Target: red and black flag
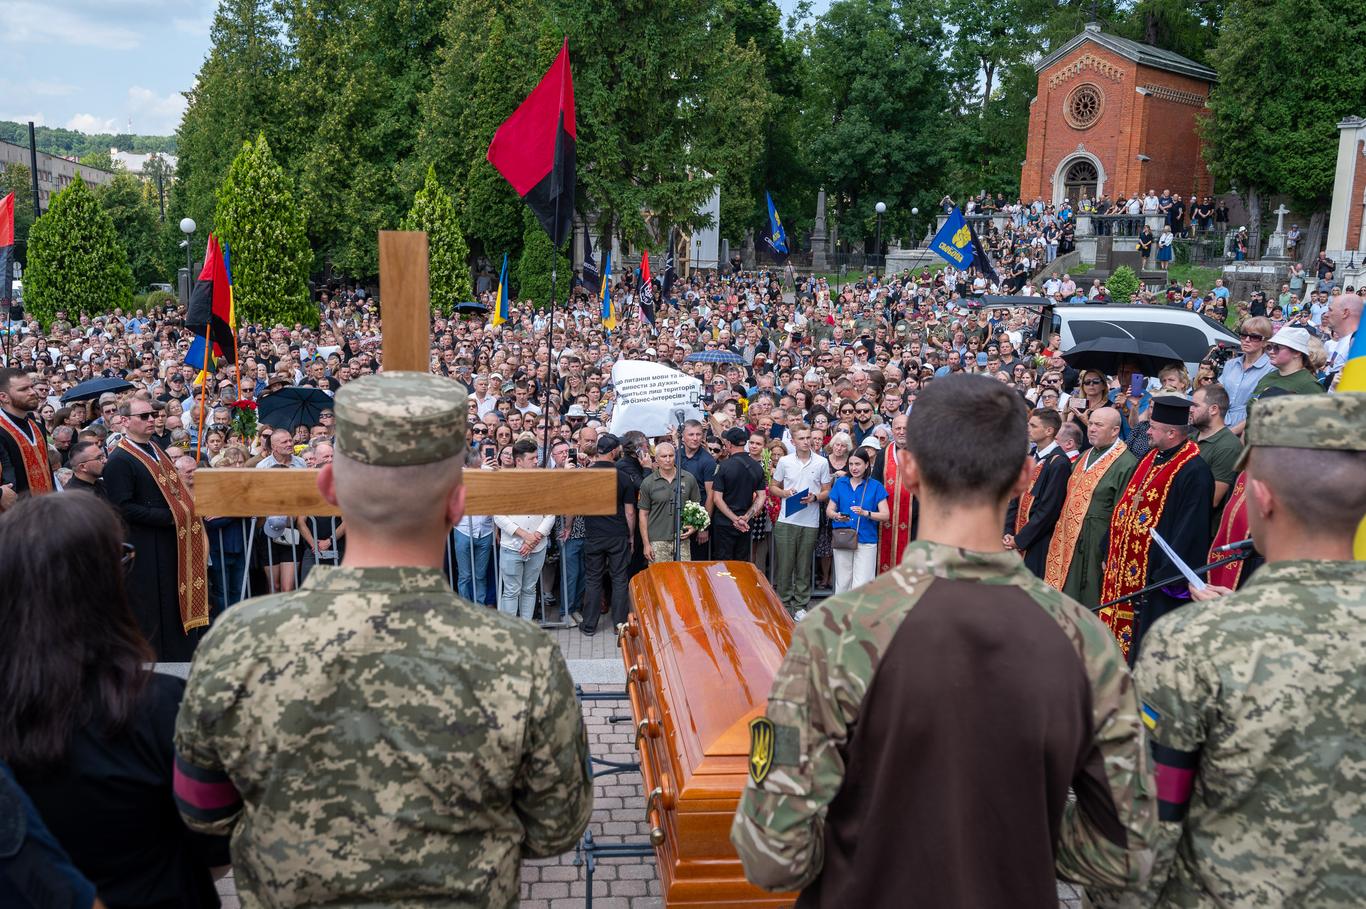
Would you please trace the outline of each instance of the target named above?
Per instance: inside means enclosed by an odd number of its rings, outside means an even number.
[[[8,304],[12,297],[12,270],[14,242],[14,194],[11,192],[0,200],[0,302]]]
[[[186,326],[197,335],[208,338],[212,342],[215,354],[227,356],[236,364],[237,358],[235,317],[229,256],[220,246],[217,237],[211,233],[208,240],[203,268],[191,295],[186,317]],[[203,366],[198,362],[189,365]]]
[[[531,208],[557,249],[570,234],[574,204],[576,165],[576,129],[573,84],[566,38],[552,66],[534,90],[496,131],[487,153],[488,160]]]

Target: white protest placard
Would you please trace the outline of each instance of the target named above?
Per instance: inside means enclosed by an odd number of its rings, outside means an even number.
[[[700,404],[702,382],[678,370],[649,361],[620,360],[612,368],[612,381],[616,395],[609,431],[616,435],[635,430],[651,437],[668,434],[678,423],[677,412],[682,411],[683,419],[705,419]]]

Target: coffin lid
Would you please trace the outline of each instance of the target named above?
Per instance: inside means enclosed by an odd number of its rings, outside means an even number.
[[[745,773],[749,750],[749,722],[764,711],[773,679],[791,640],[792,620],[782,608],[771,586],[753,564],[745,562],[671,562],[654,564],[633,579],[632,589],[652,676],[648,685],[664,714],[666,736],[683,777],[678,783],[681,795],[686,798],[692,776]]]

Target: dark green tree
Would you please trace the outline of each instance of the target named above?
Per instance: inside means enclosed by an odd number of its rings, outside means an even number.
[[[1318,214],[1307,233],[1312,245],[1305,255],[1313,256],[1333,186],[1339,121],[1366,100],[1366,69],[1349,63],[1366,41],[1366,21],[1356,0],[1318,0],[1310,16],[1295,0],[1229,0],[1215,52],[1220,64],[1220,79],[1210,95],[1210,116],[1205,122],[1206,158],[1217,180],[1232,186],[1248,201],[1250,249],[1260,251],[1262,205],[1272,193],[1286,193],[1296,209]],[[1319,65],[1303,66],[1304,47],[1312,47]]]
[[[912,207],[928,212],[942,193],[949,155],[945,140],[951,125],[948,82],[941,55],[943,32],[933,7],[897,0],[836,0],[814,26],[809,39],[811,70],[805,127],[816,177],[828,189],[833,216],[845,238],[864,238],[871,248],[874,232],[876,202],[883,201],[889,207],[883,226],[883,240],[913,231]]]
[[[135,287],[144,288],[150,284],[167,281],[174,268],[167,267],[159,240],[159,220],[154,189],[132,174],[120,171],[110,183],[97,188],[94,193],[113,224],[122,246],[127,253]]]
[[[295,116],[294,101],[284,90],[288,83],[288,58],[281,34],[282,22],[272,0],[224,0],[219,5],[211,27],[211,49],[198,74],[194,88],[185,94],[189,103],[177,133],[178,158],[177,175],[168,220],[191,216],[202,231],[213,230],[217,202],[216,193],[241,145],[263,132],[284,161],[294,161],[302,142],[316,130],[316,124],[303,122]]]
[[[468,246],[462,234],[451,197],[440,184],[434,166],[429,167],[424,185],[415,195],[412,207],[402,221],[401,230],[425,231],[428,236],[428,250],[430,297],[432,305],[445,314],[451,313],[455,305],[473,298]]]
[[[550,239],[536,218],[528,210],[524,216],[524,232],[521,255],[516,268],[516,298],[520,300],[531,300],[536,307],[545,308],[549,306],[552,293],[552,248]],[[561,301],[566,297],[572,277],[569,261],[564,249],[556,256],[558,273],[554,282],[557,295]]]
[[[113,171],[117,169],[109,148],[103,148],[81,155],[78,160],[80,164],[106,171]]]
[[[29,311],[45,325],[50,324],[57,309],[92,315],[107,313],[118,307],[128,307],[132,301],[133,279],[126,252],[121,245],[114,225],[86,183],[78,176],[67,187],[52,198],[47,212],[33,224],[29,235],[27,267],[24,272],[25,303]]]
[[[22,264],[26,262],[27,242],[34,221],[31,178],[31,172],[26,165],[11,162],[0,169],[0,199],[11,193],[15,195],[14,212],[15,259]]]
[[[296,323],[317,326],[319,314],[309,295],[308,281],[311,256],[302,209],[295,200],[292,182],[274,159],[265,134],[243,144],[219,192],[215,220],[217,237],[230,246],[235,308],[239,322],[292,325]]]

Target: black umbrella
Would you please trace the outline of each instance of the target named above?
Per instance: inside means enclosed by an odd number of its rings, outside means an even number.
[[[476,301],[469,301],[456,304],[454,308],[454,312],[459,315],[485,315],[488,311],[488,307],[483,304]]]
[[[1122,364],[1129,365],[1144,375],[1155,375],[1164,367],[1174,363],[1179,364],[1183,362],[1180,356],[1169,346],[1163,343],[1122,336],[1095,339],[1078,344],[1061,355],[1064,361],[1078,370],[1094,369],[1113,376],[1119,372]]]
[[[120,377],[91,379],[76,386],[64,393],[60,400],[64,404],[87,400],[96,399],[103,394],[123,392],[134,388],[133,384]]]
[[[301,425],[313,426],[320,423],[322,411],[334,408],[333,398],[317,388],[306,386],[285,386],[258,399],[257,406],[258,422],[279,429],[286,429],[291,431]]]

